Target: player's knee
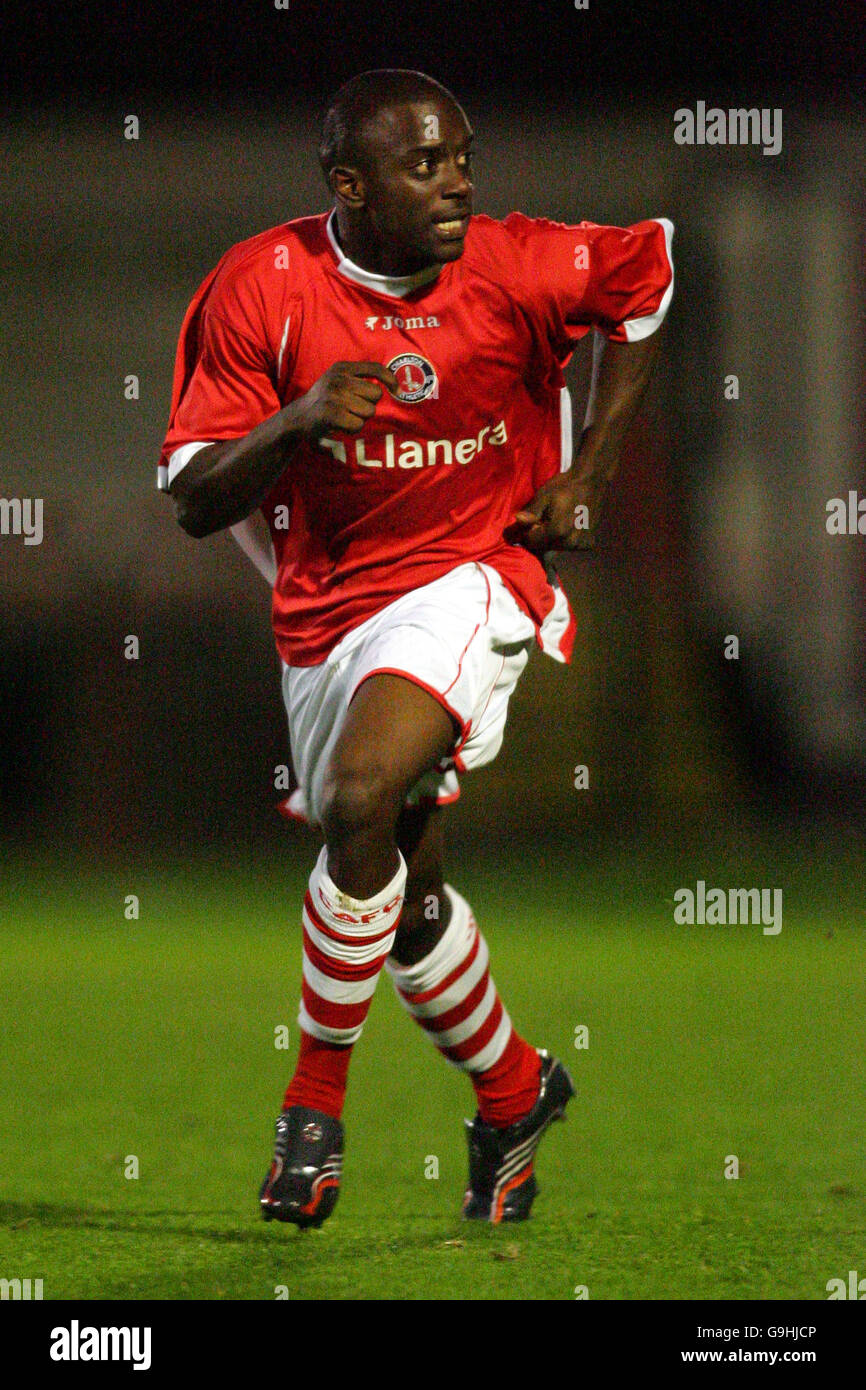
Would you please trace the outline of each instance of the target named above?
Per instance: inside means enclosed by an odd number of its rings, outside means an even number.
[[[342,843],[378,833],[389,833],[396,818],[392,795],[383,769],[373,766],[362,769],[330,769],[323,788],[321,822],[328,843]]]

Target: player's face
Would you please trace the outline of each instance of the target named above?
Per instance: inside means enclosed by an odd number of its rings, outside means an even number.
[[[398,274],[456,260],[462,255],[472,206],[471,158],[472,132],[461,109],[449,101],[432,99],[382,109],[364,130],[363,206],[371,249],[389,273]]]

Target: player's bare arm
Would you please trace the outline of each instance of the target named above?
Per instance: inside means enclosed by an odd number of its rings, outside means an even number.
[[[186,532],[198,539],[235,524],[257,509],[264,497],[286,468],[297,445],[302,439],[315,440],[333,430],[353,434],[361,430],[365,422],[373,415],[384,388],[394,389],[398,385],[393,373],[378,362],[338,362],[325,372],[310,390],[239,439],[218,442],[199,451],[174,480],[170,490],[175,503],[178,522]]]
[[[593,548],[609,484],[618,470],[621,450],[639,408],[659,352],[661,330],[636,343],[606,343],[595,383],[595,413],[593,422],[584,430],[573,468],[542,485],[528,506],[517,513],[513,536],[535,553],[558,549],[573,550]],[[587,512],[576,513],[582,506]]]

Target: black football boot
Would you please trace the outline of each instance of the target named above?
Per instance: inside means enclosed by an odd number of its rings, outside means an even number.
[[[534,1173],[534,1158],[537,1147],[547,1128],[554,1120],[563,1119],[566,1105],[575,1092],[570,1076],[560,1061],[539,1048],[541,1063],[539,1095],[532,1109],[525,1118],[505,1128],[495,1128],[483,1121],[477,1112],[474,1121],[466,1120],[469,1155],[469,1181],[463,1204],[463,1218],[485,1220],[493,1224],[527,1219],[538,1189]]]
[[[301,1106],[293,1106],[281,1113],[276,1123],[276,1138],[274,1154],[270,1169],[260,1189],[260,1203],[264,1219],[292,1223],[302,1228],[317,1227],[332,1213],[337,1202],[342,1166],[344,1132],[340,1121],[317,1110]]]

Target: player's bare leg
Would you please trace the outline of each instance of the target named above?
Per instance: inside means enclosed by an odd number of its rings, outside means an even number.
[[[441,809],[433,804],[405,807],[397,824],[397,842],[407,864],[407,879],[403,909],[391,953],[391,961],[407,966],[415,964],[428,955],[438,943],[448,926],[451,915],[451,905],[444,883],[444,840]]]
[[[326,841],[329,874],[337,888],[359,899],[369,898],[393,878],[401,857],[397,847],[396,830],[408,792],[415,782],[447,755],[455,743],[456,724],[440,703],[415,683],[393,674],[374,675],[363,682],[352,701],[325,776],[321,819]]]
[[[397,828],[409,789],[454,747],[456,724],[439,703],[414,683],[393,675],[373,675],[361,684],[350,704],[324,776],[319,816],[326,842],[312,873],[304,907],[304,973],[300,1015],[301,1042],[296,1072],[285,1094],[272,1165],[259,1193],[263,1216],[304,1226],[320,1224],[332,1211],[338,1196],[344,1135],[340,1121],[352,1049],[362,1030],[379,975],[394,942],[405,898],[407,865],[397,845]]]

